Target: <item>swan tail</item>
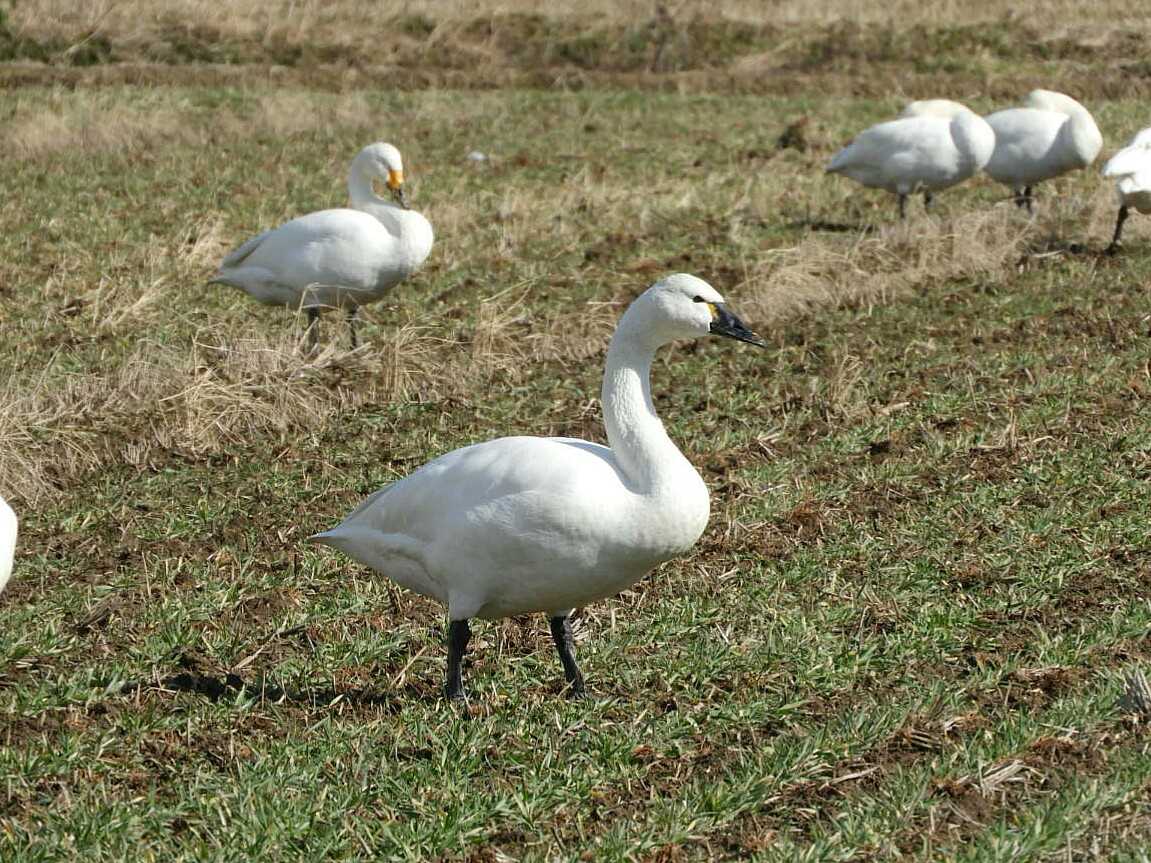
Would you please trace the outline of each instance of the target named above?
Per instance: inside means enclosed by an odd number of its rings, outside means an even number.
[[[1129,146],[1116,153],[1106,164],[1102,172],[1104,177],[1120,177],[1134,174],[1151,165],[1151,152],[1142,147]]]
[[[224,257],[220,266],[221,270],[236,267],[246,259],[258,248],[271,232],[271,230],[262,233],[248,240]]]

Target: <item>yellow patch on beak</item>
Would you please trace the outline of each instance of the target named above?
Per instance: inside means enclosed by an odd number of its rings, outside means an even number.
[[[715,320],[719,318],[719,312],[715,304],[708,301],[706,304],[710,311],[712,320]]]
[[[396,170],[388,170],[387,185],[389,189],[396,190],[403,186],[403,172]]]

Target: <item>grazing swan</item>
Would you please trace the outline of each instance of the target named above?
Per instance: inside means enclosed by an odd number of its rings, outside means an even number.
[[[900,219],[905,218],[907,195],[923,191],[925,208],[930,208],[933,192],[952,186],[975,174],[985,165],[995,146],[994,133],[984,120],[960,104],[943,99],[910,104],[901,118],[872,126],[857,136],[854,141],[835,155],[825,171],[845,175],[868,187],[884,189],[897,195]]]
[[[1078,102],[1065,94],[1044,90],[1035,90],[1029,94],[1025,106],[998,111],[985,117],[995,132],[995,149],[984,170],[994,179],[1011,188],[1016,204],[1032,212],[1032,190],[1037,183],[1089,165],[1095,160],[1102,146],[1102,136],[1090,113]]]
[[[0,496],[0,592],[4,589],[10,577],[13,565],[14,553],[18,527],[17,517],[4,499]]]
[[[583,695],[584,683],[574,657],[569,616],[574,608],[615,594],[635,583],[656,565],[690,549],[704,530],[709,514],[709,493],[700,476],[672,442],[656,414],[650,393],[650,368],[657,349],[670,341],[715,333],[762,346],[766,344],[725,307],[722,296],[706,282],[688,274],[673,274],[654,284],[632,303],[619,322],[608,351],[601,394],[609,447],[572,438],[504,437],[448,452],[364,500],[339,526],[309,538],[337,549],[405,587],[446,604],[449,618],[446,696],[464,699],[461,664],[470,635],[469,618],[491,619],[540,611],[549,614],[551,631],[572,696]]]
[[[432,249],[433,231],[425,216],[408,209],[403,189],[403,170],[400,152],[390,143],[374,143],[362,149],[352,162],[347,180],[351,208],[329,209],[304,215],[252,238],[224,258],[219,271],[210,283],[220,283],[241,289],[262,303],[307,309],[310,342],[314,346],[318,337],[318,315],[322,308],[344,308],[351,332],[351,347],[356,347],[355,316],[358,306],[380,300],[389,289],[418,269]],[[395,203],[388,202],[374,192],[373,183],[377,178],[391,190]]]
[[[1104,167],[1103,177],[1116,177],[1120,207],[1112,240],[1106,251],[1113,254],[1119,248],[1123,226],[1131,207],[1144,214],[1151,213],[1151,126],[1136,134],[1129,145],[1115,154]]]

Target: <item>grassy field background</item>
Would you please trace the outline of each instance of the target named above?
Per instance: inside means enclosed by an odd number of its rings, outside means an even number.
[[[0,237],[0,488],[23,516],[17,570],[0,603],[0,859],[9,860],[439,859],[444,860],[1144,860],[1151,823],[1151,761],[1144,721],[1120,704],[1126,678],[1151,655],[1151,418],[1151,229],[1132,217],[1121,256],[1103,256],[1116,212],[1113,191],[1092,169],[1044,186],[1032,221],[985,178],[940,196],[936,213],[897,224],[891,198],[821,174],[828,157],[862,127],[894,113],[908,97],[956,96],[989,111],[1042,84],[1080,95],[1099,119],[1108,155],[1147,122],[1146,21],[1126,7],[1081,21],[1067,3],[1043,3],[1033,16],[1006,16],[993,3],[902,5],[779,2],[766,19],[754,3],[585,6],[581,17],[529,2],[368,4],[110,4],[88,7],[29,0],[8,8],[3,24]],[[467,674],[474,696],[470,721],[437,699],[444,659],[441,610],[302,540],[341,516],[364,495],[448,448],[511,432],[603,438],[597,398],[606,338],[628,299],[673,270],[707,277],[771,343],[768,351],[711,342],[672,347],[656,363],[654,390],[665,424],[713,488],[713,521],[696,551],[578,617],[575,637],[593,698],[573,705],[559,696],[562,674],[540,617],[477,625]],[[380,138],[402,147],[414,203],[435,225],[438,241],[424,271],[366,314],[365,346],[348,352],[340,323],[327,320],[320,355],[298,353],[299,321],[204,280],[237,241],[301,212],[342,203],[345,166],[361,145]]]

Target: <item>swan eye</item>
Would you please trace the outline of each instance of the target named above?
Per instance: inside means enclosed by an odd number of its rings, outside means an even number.
[[[698,303],[705,302],[705,301],[701,296],[697,295],[692,298],[692,301]]]

